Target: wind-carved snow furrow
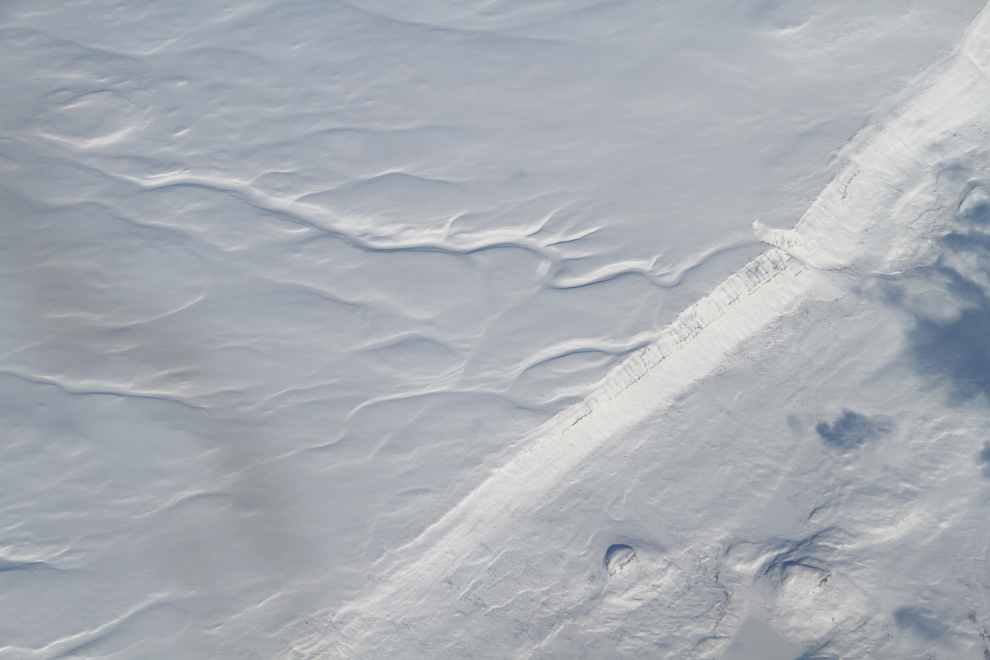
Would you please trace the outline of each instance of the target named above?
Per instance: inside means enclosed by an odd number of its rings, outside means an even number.
[[[101,383],[87,382],[88,387],[78,383],[72,384],[56,378],[18,373],[10,370],[0,370],[0,377],[9,377],[40,385],[48,385],[56,387],[64,393],[69,395],[88,396],[108,396],[135,399],[150,399],[177,404],[192,410],[205,410],[204,407],[196,405],[176,396],[171,392],[147,390],[130,390]]]
[[[575,288],[610,280],[623,275],[632,274],[643,276],[657,287],[670,288],[677,286],[684,278],[686,274],[717,255],[741,248],[747,248],[760,242],[753,238],[729,240],[688,256],[660,272],[656,272],[660,261],[659,255],[648,261],[619,261],[578,276],[555,276],[550,282],[554,288]]]
[[[404,239],[391,234],[379,236],[367,233],[367,223],[344,212],[333,211],[314,203],[267,193],[251,184],[235,179],[185,173],[154,176],[141,176],[98,170],[105,174],[138,187],[141,191],[152,191],[175,187],[198,188],[220,194],[230,195],[261,211],[283,217],[305,229],[334,236],[359,249],[373,251],[427,250],[459,255],[495,247],[516,247],[533,251],[547,258],[554,258],[555,245],[580,239],[592,230],[555,237],[552,241],[535,238],[559,209],[534,217],[526,225],[507,231],[488,231],[474,237],[455,240],[448,236],[449,227],[426,230]]]
[[[801,303],[814,288],[820,268],[866,271],[895,268],[923,249],[931,231],[923,219],[933,200],[934,167],[969,147],[955,139],[958,132],[987,123],[980,117],[990,117],[990,84],[984,71],[990,70],[990,11],[986,7],[969,29],[953,62],[860,150],[825,189],[791,231],[755,226],[760,237],[774,246],[718,286],[710,294],[681,313],[657,341],[627,358],[585,401],[565,411],[533,433],[513,459],[497,469],[469,495],[412,542],[390,553],[375,566],[379,576],[367,594],[333,616],[334,637],[297,641],[293,657],[369,657],[390,645],[382,640],[400,635],[415,640],[412,628],[402,630],[410,615],[409,607],[429,605],[432,616],[442,620],[446,609],[461,593],[445,580],[460,566],[481,564],[512,536],[513,526],[549,499],[581,461],[649,416],[669,406],[695,383],[713,373],[741,343]]]
[[[98,641],[125,625],[131,620],[142,615],[157,606],[170,604],[168,600],[162,594],[156,594],[116,618],[98,625],[92,629],[69,635],[51,642],[42,648],[28,648],[8,646],[0,647],[0,660],[46,660],[76,655],[75,651],[80,650],[88,644]]]

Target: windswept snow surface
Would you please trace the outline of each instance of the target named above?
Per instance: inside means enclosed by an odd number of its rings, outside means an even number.
[[[736,364],[739,345],[785,314],[818,308],[827,291],[898,272],[930,255],[938,226],[937,177],[980,162],[972,152],[990,126],[990,12],[989,8],[973,23],[955,59],[919,96],[889,120],[824,191],[793,230],[756,229],[767,242],[777,244],[680,315],[652,345],[634,354],[606,377],[593,394],[534,433],[515,455],[416,541],[397,550],[370,596],[336,618],[342,623],[331,634],[331,655],[362,657],[378,651],[400,652],[416,642],[424,656],[447,644],[454,654],[468,654],[476,639],[499,640],[498,629],[522,633],[541,655],[556,656],[561,629],[570,654],[611,655],[624,649],[606,649],[571,618],[602,597],[602,588],[567,586],[573,575],[545,574],[547,567],[523,558],[540,553],[529,531],[555,522],[546,511],[586,505],[580,497],[568,504],[563,494],[579,464],[601,447],[628,446],[629,438],[663,447],[679,444],[644,420],[661,426],[669,408],[714,370]],[[805,528],[805,539],[750,540],[753,529],[732,529],[741,540],[727,543],[716,563],[753,575],[770,619],[791,639],[775,646],[794,651],[770,651],[773,641],[744,621],[734,645],[724,649],[727,657],[796,657],[806,650],[829,657],[867,657],[875,653],[901,655],[916,646],[885,631],[867,591],[845,578],[843,564],[865,564],[878,547],[922,547],[954,535],[941,517],[962,514],[939,506],[929,512],[909,504],[930,480],[920,474],[878,480],[867,489],[879,495],[876,505],[903,511],[881,513],[881,528],[854,529],[866,512],[855,506],[832,512],[833,502],[814,503],[804,519],[768,506],[767,517],[777,533]],[[657,636],[644,645],[677,657],[718,652],[724,618],[742,620],[752,607],[747,589],[738,587],[714,597],[703,612],[681,607],[680,597],[636,595],[622,607],[633,610],[665,607],[661,625],[637,632]],[[944,623],[931,607],[901,607],[892,614],[901,637],[917,636],[944,653],[990,653],[986,630],[979,628],[976,613],[987,600],[986,587],[944,596],[938,605],[974,625],[969,635]],[[814,429],[824,446],[839,454],[865,451],[897,428],[891,418],[846,411],[833,423],[819,422]],[[671,569],[670,551],[696,551],[712,528],[682,529],[674,549],[647,524],[637,539],[621,534],[613,539],[632,549],[645,545],[659,555],[657,563],[639,571],[634,581],[655,580],[651,587],[662,592]],[[608,481],[614,461],[604,460],[581,470],[582,488]],[[616,577],[606,552],[604,565],[580,571],[602,581]],[[968,230],[987,222],[988,200],[979,196]],[[968,176],[967,185],[954,195],[959,209],[982,185]],[[696,621],[703,613],[708,635],[670,635]],[[728,509],[715,507],[706,514],[715,529],[726,530]],[[703,581],[697,574],[672,579],[684,589]],[[710,587],[731,579],[713,567]],[[790,502],[808,490],[788,485]],[[865,336],[846,350],[856,355],[867,342]],[[756,488],[764,480],[752,474],[743,484]],[[960,243],[972,252],[981,234]],[[855,328],[857,322],[837,315],[835,322]],[[436,613],[455,609],[455,624]],[[990,372],[978,372],[974,383],[987,382]],[[962,558],[951,551],[942,559],[950,564]],[[497,655],[519,652],[510,642]],[[801,420],[790,417],[791,427],[800,433]],[[974,326],[967,331],[985,337],[985,330]],[[914,425],[923,428],[931,423],[925,416]],[[844,556],[833,564],[836,544]],[[666,479],[650,480],[662,490]],[[990,355],[990,343],[976,350]],[[477,620],[494,617],[497,625]]]
[[[0,310],[0,658],[607,658],[976,658],[990,656],[987,508],[990,488],[990,15],[979,0],[896,2],[416,1],[84,2],[0,2]]]

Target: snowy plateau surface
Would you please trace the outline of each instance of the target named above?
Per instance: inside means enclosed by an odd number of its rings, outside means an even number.
[[[0,0],[0,659],[655,658],[747,660],[990,659],[990,9],[979,0],[117,0]]]

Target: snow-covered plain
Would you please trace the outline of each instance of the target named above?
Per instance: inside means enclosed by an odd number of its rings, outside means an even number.
[[[0,2],[0,430],[0,658],[644,657],[754,659],[990,657],[987,505],[990,495],[990,14],[974,1],[474,1],[84,2]]]

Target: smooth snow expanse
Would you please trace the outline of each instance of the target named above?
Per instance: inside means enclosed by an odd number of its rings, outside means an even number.
[[[798,658],[978,658],[990,655],[987,503],[990,486],[990,16],[979,1],[801,2],[510,1],[48,2],[0,2],[0,407],[0,658],[647,657],[791,660]]]

